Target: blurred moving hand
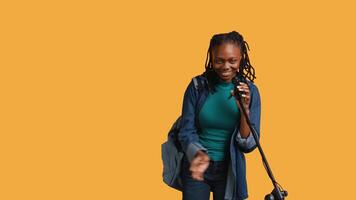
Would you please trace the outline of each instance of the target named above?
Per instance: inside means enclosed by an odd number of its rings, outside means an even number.
[[[199,181],[203,181],[204,179],[204,173],[208,167],[210,162],[210,159],[208,155],[202,151],[198,151],[196,154],[195,158],[191,161],[190,166],[190,170],[192,173],[192,178]]]

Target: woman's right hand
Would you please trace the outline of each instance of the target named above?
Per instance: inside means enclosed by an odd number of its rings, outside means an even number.
[[[204,179],[204,173],[208,167],[210,162],[210,159],[208,155],[202,151],[198,151],[196,154],[196,155],[190,164],[190,170],[192,173],[192,178],[197,180],[199,181],[203,181]]]

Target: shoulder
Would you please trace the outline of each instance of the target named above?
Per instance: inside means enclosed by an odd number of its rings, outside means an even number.
[[[196,75],[192,77],[188,86],[188,87],[192,87],[198,90],[198,89],[202,88],[206,88],[205,87],[207,83],[207,79],[204,73],[198,75]]]
[[[196,75],[192,77],[192,80],[196,79],[197,80],[203,81],[207,81],[207,77],[206,77],[205,73],[201,73],[203,74]]]
[[[197,90],[199,86],[198,85],[198,80],[199,82],[201,78],[200,75],[196,75],[192,77],[191,77],[188,84],[186,88],[185,94],[191,96],[196,96],[196,90]]]

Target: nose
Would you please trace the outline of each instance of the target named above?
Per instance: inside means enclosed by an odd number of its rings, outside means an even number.
[[[229,69],[230,67],[229,63],[227,62],[225,62],[223,66],[223,69]]]

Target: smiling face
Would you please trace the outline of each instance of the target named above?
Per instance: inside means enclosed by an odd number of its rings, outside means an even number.
[[[240,48],[235,44],[231,43],[224,43],[220,45],[213,49],[212,54],[212,62],[213,70],[217,73],[221,80],[225,82],[229,82],[231,81],[233,77],[235,77],[239,69],[240,63],[242,57]]]

